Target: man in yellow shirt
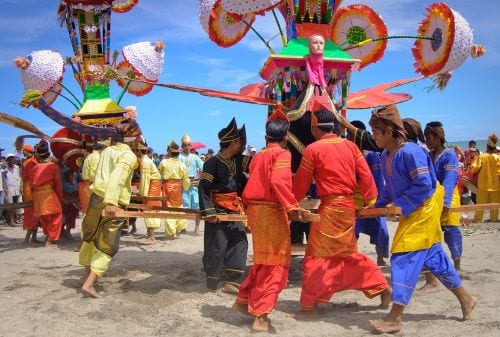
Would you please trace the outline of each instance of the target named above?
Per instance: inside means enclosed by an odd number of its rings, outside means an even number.
[[[161,177],[156,166],[151,158],[154,152],[151,148],[147,148],[144,144],[139,144],[139,146],[142,156],[140,167],[140,184],[139,193],[141,197],[154,196],[162,196],[161,183]],[[155,237],[154,233],[155,229],[159,228],[161,224],[161,218],[144,218],[145,225],[147,229],[147,238],[140,244],[147,245],[155,244]],[[161,201],[157,201],[151,200],[144,203],[149,206],[161,206]]]
[[[161,161],[158,168],[163,182],[163,187],[162,187],[164,196],[168,196],[168,200],[164,202],[164,206],[173,207],[183,207],[183,191],[187,191],[190,187],[191,184],[186,165],[178,159],[180,154],[179,145],[172,141],[168,147],[168,151],[169,157]],[[165,233],[168,238],[176,238],[179,232],[185,228],[185,221],[180,219],[167,219],[165,227]]]
[[[476,200],[477,204],[492,203],[496,203],[500,202],[500,156],[496,152],[496,145],[498,141],[498,138],[494,133],[488,137],[486,153],[480,154],[478,158],[471,164],[471,173],[478,173],[478,190]],[[490,210],[490,222],[498,222],[498,209]],[[484,211],[475,211],[474,222],[482,222]]]
[[[116,127],[121,139],[111,146],[103,150],[97,167],[88,209],[82,224],[83,243],[79,256],[79,261],[85,268],[84,281],[81,289],[86,294],[95,298],[99,297],[94,288],[95,281],[106,272],[113,256],[117,253],[119,246],[120,227],[126,222],[126,218],[116,218],[115,213],[120,208],[124,208],[129,204],[131,196],[131,181],[133,172],[138,163],[137,155],[130,148],[136,149],[142,138],[140,129],[136,121],[133,119],[124,121]],[[104,210],[105,216],[101,215]]]

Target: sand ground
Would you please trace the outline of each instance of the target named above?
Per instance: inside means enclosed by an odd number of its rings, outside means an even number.
[[[61,241],[59,248],[46,248],[41,245],[23,245],[23,229],[0,225],[0,300],[0,336],[242,336],[249,335],[252,318],[230,310],[235,297],[224,293],[206,293],[201,261],[203,246],[203,235],[193,235],[194,224],[190,223],[187,234],[176,240],[165,240],[161,229],[157,231],[158,243],[153,246],[140,246],[139,241],[144,237],[145,231],[142,220],[138,220],[139,236],[123,236],[120,250],[113,260],[107,274],[98,282],[97,289],[102,297],[98,299],[85,298],[79,290],[82,270],[78,263],[78,254],[73,251],[76,241]],[[500,336],[500,264],[500,224],[485,223],[464,230],[463,278],[465,287],[480,299],[474,314],[475,320],[462,323],[459,304],[451,293],[445,289],[433,294],[416,293],[406,311],[402,336]],[[301,282],[301,257],[294,257],[292,266],[289,285],[282,293],[275,311],[269,316],[280,336],[362,336],[372,334],[368,320],[382,318],[388,310],[378,309],[379,299],[368,300],[361,292],[349,291],[335,294],[326,310],[316,322],[297,322],[288,314],[298,310]],[[361,236],[359,243],[360,250],[375,259],[374,248],[370,245],[366,236]],[[383,267],[384,274],[390,278],[389,267]],[[395,223],[389,222],[391,232],[396,228]]]

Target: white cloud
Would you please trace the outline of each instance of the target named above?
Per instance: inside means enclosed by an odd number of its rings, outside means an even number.
[[[194,62],[208,66],[214,66],[218,67],[220,66],[224,66],[228,63],[226,59],[214,58],[210,58],[204,57],[200,55],[194,55],[187,58],[190,61]]]
[[[209,112],[209,116],[214,117],[218,116],[219,114],[220,116],[221,110],[217,109],[215,110],[213,110]]]

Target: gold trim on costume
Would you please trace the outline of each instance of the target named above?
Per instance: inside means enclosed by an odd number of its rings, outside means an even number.
[[[289,131],[288,132],[288,142],[301,154],[302,154],[305,148],[305,147],[299,139]]]

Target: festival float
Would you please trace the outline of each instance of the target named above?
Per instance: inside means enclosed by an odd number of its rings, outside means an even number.
[[[94,142],[102,138],[113,138],[117,135],[113,126],[126,118],[130,118],[120,103],[125,91],[138,97],[149,93],[157,82],[163,68],[164,58],[164,46],[162,42],[140,42],[123,47],[121,54],[123,59],[117,64],[120,53],[111,51],[111,13],[121,14],[131,10],[139,0],[62,0],[57,7],[57,16],[59,24],[67,29],[74,56],[64,58],[60,53],[50,50],[33,51],[25,57],[17,57],[14,61],[20,72],[25,91],[21,104],[26,107],[34,106],[62,127],[51,136],[45,135],[33,125],[18,118],[4,114],[0,117],[1,121],[30,132],[30,134],[17,137],[15,145],[18,152],[22,146],[24,138],[31,137],[43,138],[49,140],[53,155],[74,171],[80,168],[86,151],[91,151]],[[62,83],[66,68],[69,68],[81,91],[81,96],[74,93]],[[56,110],[52,105],[56,99],[65,99],[75,108],[69,115]],[[110,84],[115,81],[123,89],[116,99],[110,98]]]
[[[138,0],[63,0],[57,8],[59,23],[67,28],[74,56],[64,58],[57,52],[48,50],[32,52],[29,56],[15,59],[25,88],[22,105],[35,107],[64,128],[49,137],[11,116],[0,115],[0,120],[30,132],[30,137],[50,138],[53,153],[73,169],[78,169],[86,147],[100,137],[114,137],[113,124],[126,117],[119,101],[125,92],[138,96],[145,95],[155,86],[194,92],[207,96],[268,106],[268,113],[281,108],[291,121],[289,146],[293,159],[293,166],[297,167],[303,148],[314,140],[310,132],[311,111],[320,106],[329,109],[337,118],[346,117],[348,109],[365,109],[403,102],[412,98],[409,94],[386,92],[392,88],[424,78],[432,78],[439,89],[443,90],[450,79],[452,71],[464,63],[469,56],[474,58],[483,55],[486,50],[480,45],[474,44],[472,30],[464,18],[445,3],[434,3],[428,7],[424,17],[413,36],[391,35],[382,18],[370,6],[359,4],[342,7],[342,0],[200,0],[199,14],[200,22],[209,39],[220,47],[228,48],[237,44],[250,32],[255,33],[269,50],[269,56],[259,71],[262,82],[245,85],[236,93],[176,84],[157,82],[163,66],[163,43],[142,42],[126,46],[122,50],[123,60],[117,63],[118,53],[111,53],[111,13],[126,13],[137,4]],[[351,74],[381,60],[390,39],[414,39],[413,53],[415,70],[420,76],[407,79],[399,79],[357,92],[350,92]],[[282,49],[275,51],[270,44],[252,25],[262,15],[272,15],[276,24],[276,35],[281,38]],[[83,94],[81,101],[62,84],[64,72],[69,67]],[[308,39],[316,33],[324,38],[324,50],[318,58],[310,53]],[[75,110],[68,115],[53,109],[52,104],[59,97],[73,103]],[[114,81],[123,88],[116,101],[109,97],[109,85]],[[310,69],[316,69],[314,80]],[[22,141],[17,141],[16,146],[22,146]]]

